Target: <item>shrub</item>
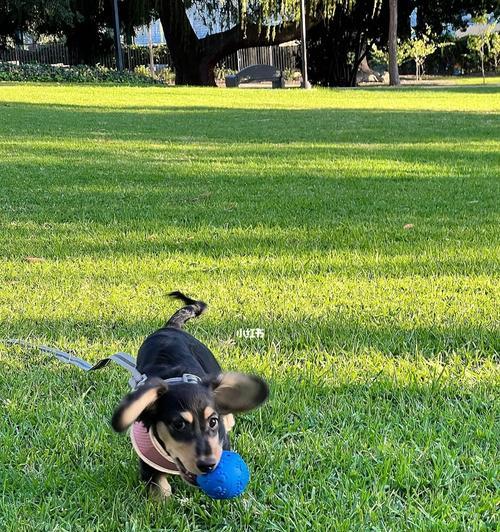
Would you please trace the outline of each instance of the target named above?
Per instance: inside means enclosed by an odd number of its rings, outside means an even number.
[[[214,70],[214,75],[216,80],[220,81],[224,81],[226,76],[235,74],[238,72],[237,71],[226,67],[225,62],[220,62],[222,63],[217,64]]]
[[[107,82],[133,85],[152,84],[162,83],[161,80],[151,78],[148,69],[145,71],[133,72],[125,71],[121,72],[101,66],[91,67],[85,65],[71,66],[57,66],[37,64],[23,64],[19,65],[10,63],[0,63],[0,81],[23,81],[46,82],[61,82],[94,83]]]
[[[167,84],[173,84],[175,81],[175,74],[173,70],[169,67],[158,68],[158,66],[155,70],[154,78],[159,82]],[[151,71],[149,66],[139,65],[134,68],[134,73],[140,76],[149,77],[151,80]]]
[[[301,77],[301,71],[297,69],[287,68],[283,70],[283,75],[286,81],[298,81]]]
[[[134,73],[139,76],[142,77],[147,77],[151,78],[151,71],[149,66],[143,65],[139,65],[134,68]]]
[[[169,67],[163,67],[165,68],[161,68],[156,71],[156,79],[166,84],[173,84],[175,81],[175,72]]]

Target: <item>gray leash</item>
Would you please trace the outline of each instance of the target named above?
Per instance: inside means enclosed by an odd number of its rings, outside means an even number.
[[[107,366],[109,362],[113,361],[128,371],[132,375],[128,383],[133,390],[145,382],[147,376],[139,372],[136,368],[136,359],[127,353],[120,352],[112,355],[99,361],[93,365],[86,361],[76,356],[58,349],[45,346],[37,346],[23,340],[17,339],[8,339],[6,343],[15,345],[19,345],[26,348],[40,350],[40,351],[53,354],[56,358],[62,362],[71,364],[87,372],[99,369]]]
[[[136,367],[136,361],[134,357],[127,353],[119,352],[112,355],[99,361],[93,365],[86,361],[76,356],[58,349],[45,346],[37,346],[20,339],[8,339],[5,343],[13,345],[19,345],[26,348],[38,350],[52,354],[62,362],[71,364],[87,372],[103,368],[113,361],[120,366],[127,370],[132,375],[128,382],[133,391],[147,380],[147,375],[140,373]],[[182,377],[176,377],[163,380],[169,384],[187,383],[192,384],[201,383],[200,377],[190,374],[183,374]]]

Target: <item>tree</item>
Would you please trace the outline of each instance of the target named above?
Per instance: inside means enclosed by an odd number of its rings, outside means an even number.
[[[4,45],[10,37],[17,44],[22,44],[22,39],[17,38],[24,33],[28,33],[36,39],[43,34],[65,36],[69,47],[73,50],[74,54],[82,58],[82,63],[90,58],[101,44],[105,35],[102,30],[105,23],[106,13],[101,0],[88,1],[82,0],[12,0],[0,2],[0,32],[3,37]]]
[[[41,0],[49,5],[57,2],[69,5],[71,16],[63,20],[52,18],[52,28],[48,29],[50,33],[56,33],[64,35],[75,62],[86,64],[93,64],[98,61],[101,55],[112,50],[113,44],[113,13],[111,0]],[[122,30],[125,34],[133,32],[133,27],[148,22],[152,11],[146,4],[132,0],[121,0],[119,5]]]
[[[402,53],[408,57],[411,57],[415,62],[415,67],[416,81],[420,80],[423,74],[425,59],[436,51],[439,46],[434,40],[435,36],[433,36],[429,27],[427,27],[424,33],[422,33],[420,37],[414,37],[402,44]]]
[[[489,57],[492,59],[495,71],[496,72],[498,68],[500,57],[500,33],[492,33],[490,42],[489,47]]]
[[[216,63],[228,55],[242,48],[282,43],[296,38],[299,34],[298,19],[292,10],[285,11],[285,5],[280,2],[271,3],[261,2],[249,3],[245,0],[230,1],[220,4],[219,0],[158,0],[155,5],[160,18],[176,72],[176,84],[207,85],[215,85],[214,68]],[[207,26],[219,27],[220,31],[208,34],[202,38],[198,38],[192,27],[187,14],[187,8],[203,17]],[[283,6],[283,13],[278,12]],[[278,21],[271,25],[272,20]]]
[[[480,59],[481,71],[484,84],[485,82],[485,68],[484,63],[487,52],[490,45],[490,41],[496,22],[490,23],[488,21],[488,15],[485,14],[476,18],[472,21],[480,26],[480,32],[476,35],[469,35],[467,42],[468,48],[472,51],[478,53]]]
[[[413,6],[417,8],[417,25],[416,30],[417,34],[423,33],[428,26],[434,34],[440,35],[447,24],[451,24],[454,28],[460,28],[466,26],[467,22],[463,15],[471,14],[473,18],[479,16],[486,12],[493,13],[496,18],[500,15],[500,3],[496,0],[412,0]]]
[[[398,0],[389,0],[389,22],[388,43],[389,65],[389,85],[396,86],[400,84],[398,65],[398,46],[397,23]]]
[[[8,1],[0,1],[0,46],[5,47],[10,40],[16,44],[22,44],[22,34],[35,28],[33,21],[37,20],[38,16],[41,12],[42,4],[41,0],[14,0]]]
[[[309,59],[312,81],[327,86],[353,86],[356,81],[356,77],[359,66],[370,49],[374,45],[381,47],[385,46],[387,42],[389,19],[388,1],[374,0],[357,0],[336,3],[333,10],[325,12],[320,4],[314,16],[321,21],[309,31]],[[400,4],[399,17],[409,17],[409,2],[403,0]]]
[[[112,45],[110,30],[112,26],[112,17],[111,2],[107,0],[0,0],[0,44],[6,45],[9,39],[21,43],[18,37],[23,33],[28,33],[36,39],[41,35],[51,35],[65,38],[75,62],[93,64],[102,52],[109,51]],[[149,18],[150,11],[146,5],[134,0],[120,1],[122,24],[125,30],[131,31],[133,26],[141,24]]]
[[[373,44],[369,52],[369,55],[371,59],[388,69],[389,61],[389,54],[387,48],[388,47],[378,48],[376,44]],[[397,52],[396,60],[399,67],[408,60],[412,58],[408,56],[408,48],[405,43],[402,43],[400,39],[398,39]]]

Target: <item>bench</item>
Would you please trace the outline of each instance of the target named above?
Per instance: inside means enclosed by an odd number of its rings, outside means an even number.
[[[272,83],[272,88],[285,88],[285,80],[281,71],[274,66],[258,64],[259,65],[253,65],[245,68],[236,74],[226,76],[225,80],[226,84],[226,87],[238,87],[240,83],[271,81]]]

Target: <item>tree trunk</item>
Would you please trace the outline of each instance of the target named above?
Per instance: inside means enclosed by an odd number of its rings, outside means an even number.
[[[381,16],[382,2],[376,2],[377,9],[373,10],[373,1],[368,2],[336,2],[336,8],[332,16],[325,18],[324,14],[319,7],[314,16],[318,21],[309,32],[308,38],[309,58],[309,72],[311,80],[318,85],[329,86],[355,86],[359,67],[371,46],[371,43],[380,38],[381,34],[387,30],[387,18]]]
[[[22,46],[24,43],[24,35],[22,30],[19,29],[15,31],[14,38],[14,42],[15,46]]]
[[[214,68],[218,60],[217,57],[204,56],[198,53],[193,49],[191,54],[189,49],[186,54],[176,54],[172,53],[172,58],[176,74],[175,85],[181,85],[204,86],[215,86]]]
[[[397,53],[397,16],[398,0],[389,0],[389,24],[388,41],[389,63],[389,77],[390,79],[389,84],[392,86],[400,85],[400,81],[398,68]]]
[[[483,46],[482,44],[480,53],[481,63],[481,68],[483,84],[485,84],[485,78],[484,59],[484,44]]]

